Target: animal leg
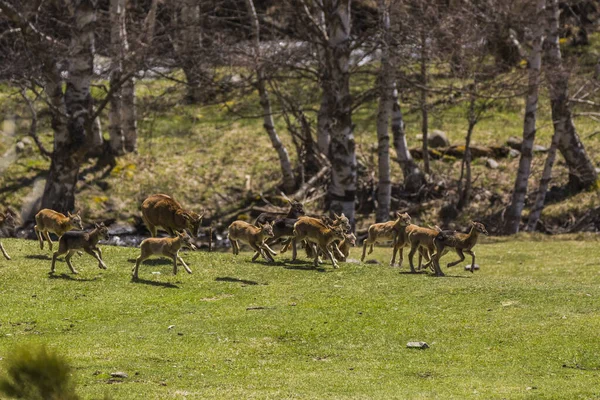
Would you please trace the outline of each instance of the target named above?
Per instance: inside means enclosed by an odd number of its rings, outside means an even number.
[[[462,250],[460,249],[456,249],[456,252],[460,258],[459,260],[452,262],[447,264],[447,267],[451,267],[456,265],[462,262],[465,258],[465,257]]]
[[[35,233],[39,240],[40,244],[40,247],[43,251],[43,237],[41,231],[39,230],[37,225],[35,225],[34,228]]]
[[[55,252],[54,252],[51,265],[51,271],[49,272],[54,273],[55,271],[55,264],[56,260],[58,257],[59,256],[67,252],[65,251],[60,252],[60,248]]]
[[[8,255],[1,242],[0,243],[0,249],[2,252],[4,256],[7,260],[11,260],[10,256]]]
[[[474,272],[475,260],[475,253],[471,250],[464,250],[464,253],[466,253],[472,256],[472,259],[471,268],[470,270],[472,274]]]
[[[149,257],[145,256],[143,254],[138,257],[137,257],[135,266],[132,270],[132,276],[134,280],[137,280],[138,279],[138,275],[139,267],[142,262],[148,258]]]
[[[272,256],[277,255],[277,252],[276,252],[269,247],[266,242],[263,242],[261,246],[263,249],[264,250],[268,251]]]
[[[292,253],[292,260],[296,260],[297,256],[297,246],[296,239],[294,238],[291,239]]]
[[[272,262],[275,260],[271,257],[270,253],[265,252],[263,249],[256,244],[254,243],[249,243],[252,248],[257,252],[260,253],[267,262]],[[253,257],[253,261],[255,261],[255,260]]]
[[[363,249],[361,258],[361,262],[364,262],[364,260],[366,256],[366,251],[368,244],[368,238],[364,240],[363,245]]]
[[[411,249],[409,253],[409,260],[411,273],[416,273],[414,266],[414,255],[417,250],[418,244],[412,244],[411,247]]]
[[[178,253],[177,254],[177,258],[180,262],[186,271],[187,273],[192,274],[192,272],[188,265],[187,265]]]
[[[317,268],[318,268],[320,260],[319,259],[319,253],[316,245],[312,243],[307,243],[307,245],[310,245],[312,249],[314,256],[314,267]]]
[[[334,269],[340,268],[332,253],[327,246],[323,246],[319,245],[319,249],[328,256],[332,263]]]
[[[75,250],[69,250],[67,255],[65,257],[66,262],[70,269],[73,274],[78,274],[78,271],[76,270],[75,269],[71,262],[71,258],[75,252]]]
[[[166,228],[164,228],[171,237],[175,237],[176,235],[175,231],[172,228],[168,227]]]
[[[280,251],[281,254],[285,253],[289,248],[292,243],[293,239],[289,239],[284,242],[283,241],[283,246],[281,250]]]
[[[176,275],[177,273],[177,254],[169,253],[165,253],[164,255],[171,258],[173,261],[173,274]]]
[[[338,257],[339,255],[340,259],[345,260],[345,256],[341,251],[337,243],[333,243],[332,245],[333,251]]]
[[[52,251],[53,243],[49,235],[49,233],[48,231],[44,231],[45,237],[48,242],[49,247],[50,251]]]
[[[94,251],[91,249],[88,248],[84,249],[85,252],[93,257],[98,260],[99,264],[98,265],[100,269],[107,269],[107,267],[104,263],[100,256]]]
[[[102,256],[102,252],[100,248],[96,246],[97,247],[93,247],[92,250],[96,252],[101,260],[103,260]]]

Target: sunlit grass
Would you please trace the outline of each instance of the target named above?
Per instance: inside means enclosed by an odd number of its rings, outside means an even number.
[[[276,265],[252,264],[250,251],[235,257],[230,253],[187,252],[182,255],[195,273],[173,276],[170,261],[158,259],[140,267],[140,282],[133,283],[129,276],[139,249],[103,246],[108,271],[101,271],[89,255],[73,258],[81,275],[70,275],[64,261],[58,261],[56,277],[49,277],[49,253],[39,250],[35,241],[2,240],[13,261],[0,260],[0,357],[5,357],[16,344],[44,343],[70,360],[79,392],[85,398],[101,398],[107,392],[117,399],[158,398],[466,398],[596,398],[600,359],[598,298],[600,294],[600,253],[596,241],[531,241],[523,238],[476,246],[480,270],[472,274],[459,267],[446,270],[447,278],[407,274],[407,259],[402,270],[388,267],[389,248],[377,248],[374,255],[383,265],[344,263],[336,271],[326,264],[316,271],[306,262],[290,265],[288,257],[277,257]],[[426,341],[431,348],[420,351],[405,348],[407,341]],[[120,371],[130,375],[122,383],[111,380],[110,373]],[[360,249],[354,248],[350,257],[359,258]],[[443,261],[454,259],[455,255],[447,255]]]

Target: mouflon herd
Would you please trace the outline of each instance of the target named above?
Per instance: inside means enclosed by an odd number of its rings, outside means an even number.
[[[333,219],[326,216],[315,217],[307,216],[302,203],[288,199],[291,208],[287,214],[261,213],[253,224],[238,220],[233,222],[228,228],[228,236],[234,256],[240,253],[239,241],[247,244],[254,251],[253,262],[261,257],[270,263],[278,253],[270,247],[281,240],[283,253],[292,248],[292,262],[297,259],[297,244],[303,244],[308,257],[313,259],[314,266],[318,267],[322,257],[328,258],[334,268],[339,268],[338,261],[347,261],[351,247],[356,246],[356,237],[351,231],[350,222],[344,214],[335,214]],[[399,251],[398,266],[402,265],[404,247],[411,248],[408,255],[411,272],[415,273],[414,256],[418,251],[418,269],[431,268],[436,276],[445,276],[440,267],[440,258],[453,249],[460,258],[447,264],[448,268],[463,262],[466,253],[472,257],[471,272],[475,269],[475,254],[472,249],[477,244],[479,234],[489,235],[483,223],[472,222],[468,234],[433,227],[422,227],[411,223],[411,217],[406,213],[396,212],[396,219],[387,222],[371,224],[363,244],[361,262],[365,261],[366,255],[372,253],[375,244],[391,242],[392,253],[389,265],[396,266],[396,258]],[[184,247],[195,251],[194,239],[198,234],[204,213],[200,214],[185,209],[173,198],[164,194],[153,194],[142,202],[142,218],[152,237],[142,241],[140,245],[141,252],[132,270],[132,278],[137,281],[140,263],[152,256],[167,257],[173,260],[173,273],[177,274],[178,261],[189,274],[193,272],[179,255],[179,250]],[[42,250],[46,240],[51,251],[53,246],[49,233],[53,233],[59,237],[58,248],[52,255],[51,273],[55,273],[55,265],[58,257],[65,254],[65,260],[72,273],[78,273],[71,262],[72,254],[85,252],[97,260],[99,268],[107,269],[97,242],[108,239],[108,229],[103,223],[95,224],[92,230],[84,231],[80,212],[63,214],[49,209],[43,209],[36,214],[34,229]],[[0,213],[0,228],[14,229],[16,224],[14,215],[8,212]],[[165,230],[171,237],[156,237],[158,228]],[[7,260],[11,259],[0,241],[0,249]]]

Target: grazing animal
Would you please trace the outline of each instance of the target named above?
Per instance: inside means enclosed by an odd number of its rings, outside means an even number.
[[[98,224],[94,224],[94,229],[88,232],[84,231],[72,231],[64,233],[59,240],[59,246],[58,250],[54,252],[52,260],[51,273],[55,273],[55,262],[60,255],[67,253],[65,259],[73,275],[78,273],[71,263],[71,258],[76,251],[82,250],[89,254],[98,260],[100,269],[108,269],[103,261],[101,249],[97,245],[99,240],[104,239],[108,239],[108,228],[102,223]]]
[[[150,238],[146,239],[140,244],[141,254],[136,260],[136,264],[132,270],[132,276],[136,281],[138,278],[139,265],[145,260],[154,255],[170,257],[173,261],[173,274],[177,275],[177,261],[179,260],[188,274],[192,273],[190,268],[178,254],[179,250],[183,247],[185,247],[195,251],[196,247],[193,243],[192,238],[185,232],[181,233],[177,232],[175,237],[159,238]]]
[[[398,238],[403,238],[403,232],[410,223],[411,217],[406,213],[396,212],[396,220],[383,223],[372,224],[368,230],[368,236],[364,241],[361,262],[364,262],[366,255],[367,246],[370,246],[368,253],[369,254],[373,253],[374,244],[385,241],[392,241],[394,246],[392,257],[390,261],[390,266],[395,266],[396,248]],[[402,263],[403,258],[402,253],[402,246],[400,246],[400,266]]]
[[[197,236],[202,220],[204,213],[200,215],[192,211],[183,209],[179,203],[169,196],[164,194],[154,194],[145,199],[142,205],[142,216],[143,220],[150,232],[152,237],[157,237],[157,228],[160,227],[166,231],[171,236],[175,236],[175,232],[179,232],[188,229],[190,236]]]
[[[259,223],[257,227],[243,221],[238,221],[233,222],[228,228],[228,237],[230,241],[234,255],[239,254],[240,249],[238,240],[248,244],[251,248],[255,250],[255,253],[252,259],[253,263],[257,259],[260,254],[268,262],[273,262],[274,260],[272,256],[278,254],[266,244],[266,239],[274,237],[273,229],[270,223],[261,224]]]
[[[0,212],[0,229],[2,229],[6,227],[10,229],[14,229],[16,225],[16,221],[14,217],[10,212],[6,212],[4,213]],[[2,253],[7,260],[11,260],[10,256],[8,254],[3,246],[2,242],[0,242],[0,249]]]
[[[274,213],[264,212],[259,215],[255,221],[255,225],[269,223],[273,224],[276,220],[285,218],[290,219],[296,219],[300,217],[305,215],[305,212],[303,204],[297,201],[293,200],[287,200],[290,205],[290,209],[287,214],[279,213]]]
[[[344,239],[337,245],[343,257],[336,253],[334,255],[338,261],[343,261],[345,262],[350,252],[350,248],[356,246],[356,236],[352,233],[346,233]]]
[[[452,267],[462,262],[465,259],[464,252],[472,256],[471,270],[472,274],[474,272],[475,258],[475,254],[472,250],[477,243],[479,234],[489,235],[485,227],[482,223],[471,221],[471,227],[468,234],[451,231],[443,231],[438,233],[434,239],[435,253],[433,257],[433,263],[439,267],[439,260],[443,254],[444,255],[448,248],[453,248],[461,259],[447,264],[447,267]]]
[[[48,233],[55,233],[60,238],[65,233],[71,230],[76,229],[83,230],[83,227],[79,211],[72,215],[69,211],[66,216],[63,214],[50,209],[43,209],[35,215],[36,225],[33,226],[40,243],[40,247],[43,251],[44,238],[48,241],[48,245],[51,252],[53,243]]]
[[[329,247],[335,241],[341,241],[345,239],[345,230],[341,225],[335,226],[327,226],[317,219],[305,217],[299,219],[294,226],[294,234],[296,242],[303,240],[312,244],[314,257],[314,266],[317,267],[319,260],[319,251],[328,256],[331,261],[334,268],[339,267]],[[337,252],[339,252],[338,246],[334,246]]]
[[[413,258],[417,250],[419,250],[419,270],[421,267],[421,261],[424,256],[428,262],[427,266],[431,265],[435,251],[434,238],[440,233],[439,230],[421,227],[411,224],[406,229],[408,239],[406,243],[410,244],[411,249],[409,255],[410,268],[412,273],[416,272],[414,267]],[[434,271],[437,276],[444,276],[444,275],[440,268],[433,262]]]

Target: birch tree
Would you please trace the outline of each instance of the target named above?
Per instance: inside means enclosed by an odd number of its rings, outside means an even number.
[[[533,155],[533,148],[536,132],[536,124],[539,84],[540,84],[540,73],[542,57],[542,46],[546,20],[545,9],[546,0],[537,0],[536,5],[536,12],[534,20],[536,23],[532,43],[532,47],[529,55],[528,64],[528,83],[526,99],[524,122],[520,161],[510,204],[505,214],[505,225],[504,229],[506,234],[514,234],[518,232],[527,192],[528,181],[531,173],[531,166]]]
[[[547,66],[546,73],[549,88],[552,112],[552,118],[555,132],[558,136],[558,149],[564,158],[569,169],[569,188],[573,191],[578,191],[595,186],[598,177],[595,168],[588,155],[577,133],[573,120],[569,102],[569,72],[563,67],[559,42],[559,9],[558,0],[548,0],[547,5],[548,11],[548,33],[544,49],[544,62]]]
[[[379,106],[377,120],[378,154],[378,180],[377,199],[376,222],[383,222],[389,220],[391,192],[390,163],[389,144],[390,140],[389,135],[389,122],[392,106],[394,86],[393,72],[390,60],[390,53],[389,49],[390,37],[390,22],[389,1],[383,0],[378,0],[378,4],[380,32],[381,65],[379,75]]]
[[[257,79],[256,86],[258,90],[260,98],[260,104],[263,110],[264,127],[268,134],[272,144],[278,155],[281,170],[283,178],[282,185],[284,189],[285,193],[290,193],[295,189],[296,183],[291,162],[286,148],[281,141],[275,128],[271,104],[265,82],[265,76],[261,58],[260,41],[260,28],[258,16],[252,0],[245,0],[252,27],[254,59]]]
[[[128,49],[127,37],[125,24],[126,0],[110,0],[110,16],[111,30],[110,34],[111,38],[112,70],[110,76],[110,85],[114,86],[120,81],[123,73],[123,63],[127,53]],[[111,150],[116,156],[125,153],[125,139],[123,131],[122,118],[122,106],[123,86],[119,90],[115,91],[110,101],[109,118],[109,124],[108,129],[109,133]]]
[[[329,103],[327,107],[330,112],[332,122],[329,155],[332,167],[331,180],[328,191],[331,201],[331,210],[338,214],[343,212],[354,227],[354,204],[356,196],[357,167],[355,149],[355,142],[352,127],[351,109],[352,101],[350,93],[349,70],[351,15],[351,0],[323,0],[323,8],[327,30],[327,46],[325,68],[330,81],[324,84],[322,89],[324,94],[328,96]]]

